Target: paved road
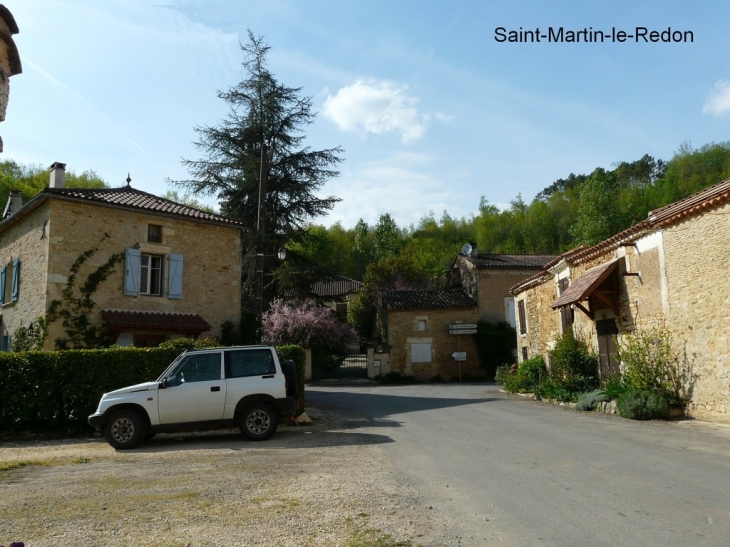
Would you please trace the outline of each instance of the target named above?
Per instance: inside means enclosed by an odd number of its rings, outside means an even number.
[[[364,435],[387,436],[391,442],[379,444],[402,479],[418,489],[424,503],[445,515],[462,537],[460,545],[559,546],[730,546],[730,427],[695,422],[638,422],[595,413],[585,413],[505,395],[490,385],[431,385],[407,386],[307,387],[307,401],[342,409],[349,427]]]

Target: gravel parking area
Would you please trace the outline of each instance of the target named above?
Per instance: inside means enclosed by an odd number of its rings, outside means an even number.
[[[274,545],[279,546],[311,546],[376,547],[434,545],[441,526],[437,515],[420,501],[416,491],[397,477],[378,446],[390,440],[376,431],[347,427],[336,412],[322,408],[308,408],[314,424],[300,427],[282,426],[273,438],[260,444],[247,441],[236,431],[158,436],[133,451],[116,451],[100,438],[64,440],[5,440],[0,443],[0,546],[23,540],[26,546],[153,546],[166,547]]]

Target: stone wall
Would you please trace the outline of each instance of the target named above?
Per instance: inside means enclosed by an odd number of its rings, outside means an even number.
[[[450,335],[448,325],[461,321],[467,324],[478,321],[478,314],[475,310],[468,310],[388,311],[388,327],[389,363],[390,371],[406,376],[413,376],[420,380],[428,380],[439,375],[445,380],[458,379],[459,373],[474,376],[482,374],[474,341],[471,335]],[[431,344],[431,362],[412,362],[411,349],[413,344]],[[458,351],[466,352],[467,360],[459,364],[451,355]],[[419,332],[419,321],[426,320],[426,329]]]
[[[689,412],[695,417],[730,423],[730,342],[727,335],[730,330],[730,205],[726,204],[721,207],[668,227],[664,232],[664,249],[668,290],[666,297],[669,310],[666,326],[672,332],[676,347],[684,348],[697,376]]]
[[[491,268],[477,270],[479,283],[478,304],[480,319],[493,323],[506,321],[505,298],[512,298],[509,288],[535,274],[536,270],[523,270]]]
[[[48,237],[51,249],[48,267],[47,306],[54,299],[59,299],[67,281],[71,265],[83,253],[98,245],[98,251],[85,265],[78,276],[81,282],[114,253],[124,253],[125,249],[137,243],[143,253],[152,253],[169,257],[170,252],[183,254],[183,290],[181,299],[170,299],[165,296],[127,296],[123,294],[124,264],[119,264],[112,275],[104,281],[93,298],[97,305],[97,311],[92,319],[95,324],[101,324],[101,309],[200,314],[212,327],[210,335],[219,336],[221,322],[230,321],[237,325],[240,321],[240,285],[241,273],[240,250],[240,229],[206,224],[145,213],[54,199],[50,202],[50,221],[48,227]],[[163,226],[163,239],[161,243],[146,243],[148,224]],[[62,334],[59,324],[53,324],[46,344],[52,347],[54,339]],[[163,288],[167,288],[168,270],[166,261],[163,270]],[[109,239],[103,239],[103,233],[109,234]]]
[[[20,260],[20,274],[19,297],[17,302],[11,302],[9,298],[2,307],[2,336],[12,335],[18,327],[27,327],[46,311],[46,280],[47,272],[46,265],[49,246],[49,239],[44,226],[48,217],[48,206],[43,206],[30,213],[22,222],[9,227],[0,236],[0,265],[9,266],[7,272],[7,294],[9,294],[12,275],[12,261],[16,258]]]

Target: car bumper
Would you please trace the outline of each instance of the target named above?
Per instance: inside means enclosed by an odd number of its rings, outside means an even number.
[[[101,431],[102,427],[102,423],[103,413],[96,413],[88,416],[88,423],[98,431]]]
[[[289,416],[293,414],[296,402],[296,399],[293,397],[284,397],[286,398],[275,399],[276,406],[278,411],[281,416]]]

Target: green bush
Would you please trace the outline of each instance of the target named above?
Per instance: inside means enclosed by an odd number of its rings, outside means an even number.
[[[575,409],[579,411],[591,411],[596,409],[599,403],[609,402],[610,398],[604,394],[601,390],[597,389],[583,394],[578,400],[576,404]]]
[[[485,321],[477,321],[477,332],[474,337],[481,366],[484,370],[488,380],[494,379],[498,366],[504,363],[510,362],[514,360],[514,352],[517,346],[516,330],[505,322],[492,323]]]
[[[573,376],[596,377],[597,369],[597,361],[596,356],[590,353],[586,345],[575,338],[572,330],[568,329],[556,340],[556,344],[554,348],[550,353],[550,366],[551,378],[556,380],[563,379],[569,380]]]
[[[539,354],[538,356],[522,361],[519,365],[515,373],[505,377],[504,382],[504,387],[506,391],[514,393],[528,393],[535,392],[542,380],[547,377],[547,371],[543,357]]]
[[[178,354],[187,351],[208,348],[220,347],[221,343],[215,338],[191,339],[193,338],[176,338],[178,339],[169,340],[161,343],[158,347],[164,349],[176,350]]]
[[[504,384],[506,377],[510,375],[511,370],[512,366],[510,365],[504,364],[498,367],[497,367],[494,380],[498,384]]]
[[[689,399],[694,379],[691,366],[686,357],[679,354],[673,350],[671,332],[656,328],[651,330],[622,335],[619,340],[617,358],[621,362],[625,385],[636,391],[646,391],[660,393],[672,403],[683,404]]]
[[[629,388],[621,375],[612,375],[607,378],[604,386],[601,392],[611,400],[616,400],[625,392],[629,389]]]
[[[158,377],[180,352],[169,348],[125,348],[115,347],[95,350],[74,350],[43,352],[0,353],[0,431],[50,430],[83,425],[96,408],[102,394],[125,386],[152,380]]]
[[[628,390],[621,395],[617,401],[617,407],[619,414],[623,417],[637,420],[666,419],[669,415],[670,408],[668,402],[662,395],[652,392],[637,390]]]

